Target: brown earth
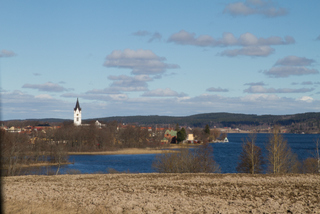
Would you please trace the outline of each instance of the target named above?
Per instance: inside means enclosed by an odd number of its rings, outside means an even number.
[[[19,176],[2,178],[2,190],[5,213],[292,213],[320,213],[320,175],[311,174],[307,175],[257,175],[235,174],[160,174],[152,173],[150,174],[98,174],[42,176]]]

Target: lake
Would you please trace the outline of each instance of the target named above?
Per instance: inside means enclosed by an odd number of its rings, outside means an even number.
[[[121,172],[140,173],[150,173],[155,172],[152,167],[152,163],[156,155],[154,154],[144,154],[142,155],[73,155],[69,156],[69,161],[75,164],[65,165],[60,168],[60,174],[66,174],[75,171],[82,173],[107,173],[110,168]],[[237,173],[236,168],[238,161],[238,156],[240,155],[242,148],[242,143],[248,136],[248,134],[233,134],[228,134],[229,143],[218,143],[210,144],[213,148],[213,153],[215,161],[220,165],[221,171],[223,173]],[[315,135],[305,134],[282,134],[283,138],[288,142],[293,152],[297,154],[300,161],[312,156],[315,151],[315,141],[320,138],[319,134]],[[257,134],[256,145],[262,149],[263,155],[265,158],[266,154],[265,145],[269,138],[270,134]],[[48,170],[56,171],[57,167],[52,165]],[[48,169],[47,167],[42,167],[42,173],[45,174]]]

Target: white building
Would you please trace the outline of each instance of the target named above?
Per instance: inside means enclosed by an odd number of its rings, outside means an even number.
[[[74,112],[74,125],[79,126],[81,125],[81,110],[78,99],[77,97],[76,107],[75,105]]]

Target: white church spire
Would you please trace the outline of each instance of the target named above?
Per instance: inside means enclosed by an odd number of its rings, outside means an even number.
[[[76,107],[75,105],[74,112],[74,125],[78,126],[81,125],[81,110],[78,99],[77,97]]]

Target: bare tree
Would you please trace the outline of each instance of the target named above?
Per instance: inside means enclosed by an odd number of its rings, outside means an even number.
[[[280,173],[298,173],[299,171],[300,164],[297,158],[297,155],[292,152],[290,147],[287,143],[287,141],[283,140],[281,133],[280,135],[280,130],[278,126],[274,126],[272,135],[269,141],[266,146],[266,147],[268,154],[268,171],[275,174]]]
[[[237,171],[243,173],[249,173],[253,174],[262,172],[263,157],[261,148],[255,145],[256,137],[256,133],[251,133],[248,138],[244,141],[243,140],[242,151],[239,157],[239,162],[236,168]]]
[[[15,133],[8,133],[3,130],[1,130],[1,160],[2,166],[5,170],[4,171],[4,175],[12,176],[20,174],[22,166],[22,165],[27,163],[28,161],[29,156],[27,154],[29,148],[28,147],[29,140],[27,136],[23,134]]]
[[[215,128],[215,130],[214,128],[212,132],[213,140],[217,140],[220,136],[221,135],[221,131],[220,130]]]
[[[316,155],[317,165],[318,173],[320,173],[320,160],[319,145],[319,139],[317,139],[316,144]]]
[[[303,162],[303,173],[318,173],[318,160],[316,158],[310,157],[306,159]]]
[[[212,153],[212,148],[209,144],[204,144],[197,148],[193,151],[188,148],[182,148],[176,153],[166,153],[159,155],[157,155],[152,165],[155,170],[160,173],[200,173],[198,172],[211,173],[220,172],[219,165],[214,161]]]
[[[303,172],[306,173],[320,173],[320,162],[319,145],[319,139],[317,139],[315,143],[315,151],[313,155],[313,157],[310,157],[303,161]]]

